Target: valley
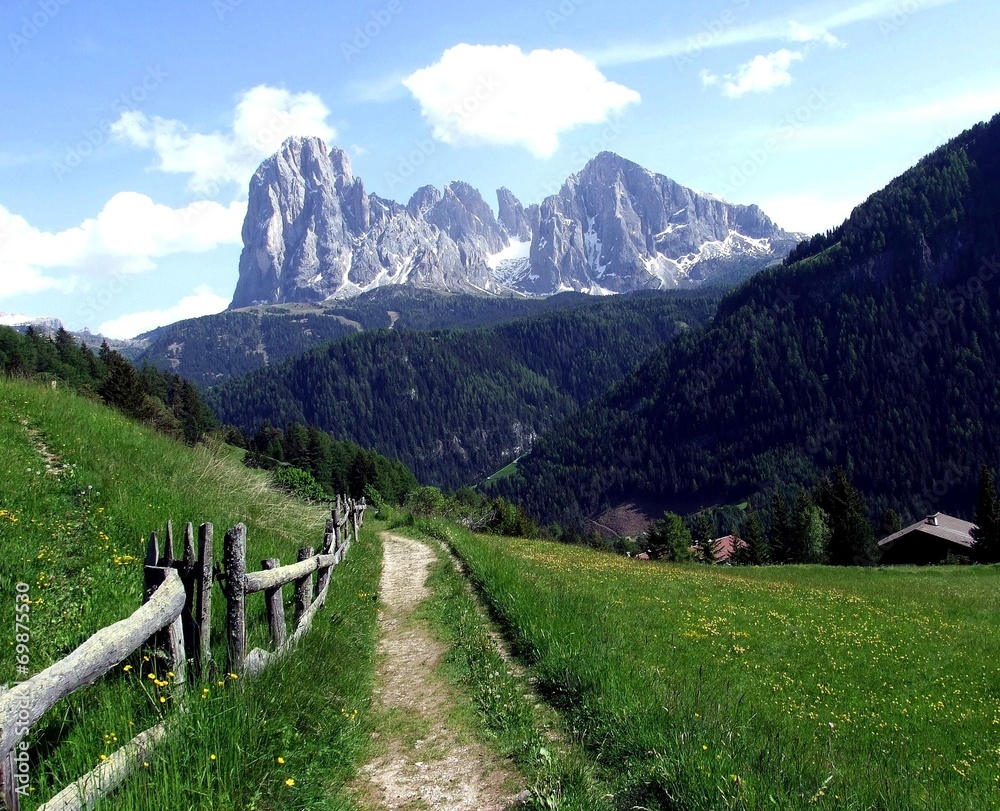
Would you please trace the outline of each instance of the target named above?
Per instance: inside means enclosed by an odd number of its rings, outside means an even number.
[[[384,811],[1000,811],[1000,128],[1000,74],[993,58],[1000,6],[980,0],[679,4],[589,2],[348,6],[305,0],[295,8],[237,1],[172,5],[25,0],[7,9],[9,80],[0,89],[0,554],[0,811]]]

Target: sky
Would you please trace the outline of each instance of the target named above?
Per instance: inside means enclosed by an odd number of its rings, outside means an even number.
[[[954,135],[1000,111],[1000,5],[993,0],[721,0],[705,3],[591,0],[506,0],[500,3],[309,0],[176,0],[159,4],[113,0],[4,0],[0,19],[0,312],[60,318],[70,330],[86,328],[119,338],[226,308],[235,288],[249,181],[257,166],[292,134],[318,136],[346,150],[368,191],[404,202],[419,186],[466,180],[496,208],[495,189],[506,185],[526,204],[542,201],[599,151],[610,150],[692,188],[760,207],[787,230],[815,233],[836,226],[863,200]]]

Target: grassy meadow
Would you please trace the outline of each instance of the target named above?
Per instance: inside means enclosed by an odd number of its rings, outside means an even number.
[[[646,563],[553,543],[481,537],[450,526],[445,532],[548,699],[564,713],[566,724],[591,753],[614,789],[609,807],[714,811],[721,809],[807,809],[981,811],[1000,807],[1000,573],[997,567],[866,570],[813,567],[730,568]]]
[[[185,521],[214,523],[216,561],[221,561],[224,530],[241,521],[247,524],[250,569],[267,556],[293,563],[298,546],[321,544],[326,510],[296,501],[268,487],[265,473],[245,469],[229,448],[186,447],[68,391],[0,378],[0,604],[9,618],[0,658],[0,683],[16,680],[14,653],[14,585],[29,583],[31,603],[30,674],[61,658],[97,630],[132,613],[141,604],[143,548],[149,533],[173,519],[177,549]],[[374,670],[375,604],[368,596],[376,591],[382,556],[376,536],[366,531],[346,563],[334,570],[328,607],[321,613],[302,655],[292,656],[249,686],[225,674],[224,601],[216,586],[213,615],[215,668],[202,683],[190,686],[181,731],[149,761],[147,777],[140,776],[110,805],[130,809],[243,807],[299,808],[324,798],[319,807],[350,807],[334,797],[368,744],[367,713]],[[157,671],[156,663],[135,655],[122,667],[57,706],[31,732],[32,796],[28,809],[95,766],[136,733],[174,712],[172,674]],[[267,647],[268,639],[262,598],[250,597],[248,622],[250,646]],[[291,617],[292,588],[285,588],[286,612]]]

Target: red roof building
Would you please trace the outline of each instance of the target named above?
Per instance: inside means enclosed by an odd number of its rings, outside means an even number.
[[[737,549],[746,549],[746,543],[741,539],[733,535],[728,535],[714,540],[715,557],[715,563],[722,564],[726,564],[730,562]],[[697,560],[701,560],[700,549],[696,546],[692,546],[691,550]]]

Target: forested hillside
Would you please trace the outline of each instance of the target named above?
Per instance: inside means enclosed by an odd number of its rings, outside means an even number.
[[[312,425],[404,462],[423,483],[452,487],[474,483],[526,452],[536,437],[570,415],[639,363],[652,349],[688,328],[708,321],[718,301],[713,294],[676,293],[617,297],[484,330],[423,332],[394,330],[360,334],[334,343],[283,364],[225,384],[210,392],[210,400],[222,420],[253,434],[266,420],[278,428],[296,421]]]
[[[51,338],[30,327],[23,335],[9,327],[0,327],[0,374],[16,377],[36,377],[61,382],[85,394],[97,397],[128,416],[146,423],[165,433],[193,443],[218,424],[210,409],[206,406],[199,391],[192,383],[170,372],[162,372],[148,365],[137,370],[132,363],[105,343],[97,354],[62,328]]]
[[[175,372],[204,388],[276,364],[315,347],[358,332],[387,328],[420,330],[493,326],[523,317],[594,304],[593,297],[570,292],[545,299],[514,297],[502,298],[441,293],[389,286],[345,301],[314,305],[276,305],[226,312],[178,322],[139,337],[150,344],[140,353],[137,361]]]
[[[811,482],[816,475],[842,465],[867,498],[874,515],[892,507],[908,518],[940,509],[970,515],[980,463],[996,466],[1000,455],[1000,121],[998,117],[959,136],[856,209],[846,224],[803,245],[793,253],[787,266],[766,271],[726,297],[711,327],[686,333],[661,349],[614,389],[541,440],[512,476],[496,485],[500,493],[521,503],[542,518],[578,521],[631,498],[679,511],[742,500],[765,492]]]

